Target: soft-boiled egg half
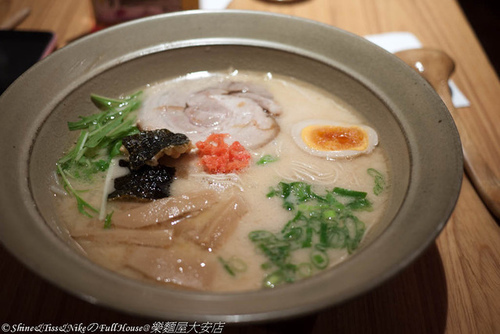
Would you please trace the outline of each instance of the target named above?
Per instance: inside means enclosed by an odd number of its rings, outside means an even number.
[[[295,124],[292,128],[292,137],[299,147],[310,154],[331,159],[353,157],[362,154],[370,153],[378,143],[378,136],[375,130],[370,127],[363,125],[348,124],[335,122],[326,120],[307,120]]]

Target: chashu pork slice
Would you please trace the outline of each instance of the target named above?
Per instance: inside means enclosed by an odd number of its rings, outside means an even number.
[[[265,110],[269,113],[276,116],[282,114],[282,109],[280,105],[275,101],[271,93],[267,91],[264,87],[254,84],[250,82],[230,82],[227,87],[228,93],[232,95],[245,97],[253,100],[261,106]]]
[[[230,144],[235,141],[239,141],[246,148],[258,148],[273,140],[279,132],[279,127],[274,117],[280,113],[280,108],[268,96],[264,96],[251,92],[232,91],[221,88],[208,88],[185,97],[185,103],[181,102],[183,93],[175,94],[171,92],[152,91],[146,94],[138,116],[138,124],[141,130],[151,130],[163,128],[168,129],[173,132],[186,134],[193,143],[205,140],[211,133],[225,133],[230,134],[226,141]],[[271,110],[267,110],[265,106]]]

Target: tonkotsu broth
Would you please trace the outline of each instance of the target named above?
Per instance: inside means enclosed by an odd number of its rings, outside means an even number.
[[[351,158],[330,160],[312,155],[299,148],[292,138],[291,131],[294,124],[308,119],[329,120],[341,123],[369,125],[359,114],[334,96],[307,83],[291,78],[264,73],[242,72],[234,71],[229,73],[198,73],[160,83],[151,84],[143,89],[145,98],[155,92],[185,87],[192,93],[226,80],[255,83],[267,89],[282,108],[282,113],[275,118],[280,128],[278,135],[264,146],[249,150],[252,158],[249,166],[239,173],[210,175],[201,170],[195,151],[176,159],[167,160],[178,170],[170,189],[171,196],[180,196],[204,189],[215,189],[218,193],[227,192],[228,187],[240,195],[249,210],[223,243],[212,249],[204,249],[194,244],[183,243],[174,247],[180,251],[190,252],[189,248],[194,249],[201,265],[200,276],[206,270],[213,270],[213,276],[204,283],[182,285],[181,287],[218,291],[237,291],[262,289],[264,277],[271,272],[261,266],[269,260],[249,238],[250,231],[265,230],[278,234],[288,221],[294,217],[293,213],[284,209],[282,199],[278,197],[267,198],[267,194],[281,182],[301,181],[310,184],[315,193],[322,194],[337,187],[366,192],[374,210],[356,212],[356,216],[366,225],[365,236],[383,214],[388,196],[389,172],[384,150],[377,146],[371,153]],[[139,246],[85,238],[85,228],[101,229],[105,232],[114,228],[103,230],[103,223],[95,218],[89,219],[78,212],[73,196],[57,195],[61,220],[84,252],[94,262],[109,269],[137,279],[162,282],[163,277],[148,277],[126,263],[132,248]],[[72,184],[76,189],[89,189],[81,195],[91,204],[100,207],[103,185],[107,173],[103,173],[91,184]],[[374,178],[367,173],[368,168],[374,168],[385,176],[386,189],[377,196],[373,194]],[[329,269],[349,257],[347,249],[328,249]],[[231,276],[219,260],[237,258],[247,267]],[[133,208],[143,204],[117,201],[109,201],[107,211],[116,213],[125,208]],[[311,247],[292,252],[292,263],[308,262]],[[276,161],[262,165],[255,164],[264,155],[279,157]],[[184,259],[169,259],[164,261],[180,261]],[[323,270],[314,269],[313,274],[319,273]],[[182,219],[172,224],[182,224]],[[166,283],[175,283],[174,279]]]

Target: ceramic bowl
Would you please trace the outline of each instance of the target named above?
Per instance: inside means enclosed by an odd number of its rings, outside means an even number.
[[[109,28],[70,44],[38,63],[12,84],[0,98],[1,120],[2,174],[0,236],[6,248],[27,266],[44,278],[65,290],[88,301],[131,313],[161,319],[238,322],[273,320],[314,312],[365,293],[394,275],[420,255],[437,236],[450,216],[458,196],[463,172],[461,146],[453,120],[441,100],[427,82],[396,57],[360,37],[333,27],[304,19],[267,13],[228,10],[219,12],[192,11],[151,17]],[[387,152],[393,177],[390,204],[379,227],[353,256],[338,266],[314,277],[278,288],[239,293],[214,293],[175,290],[126,278],[95,265],[78,252],[58,227],[50,185],[55,163],[70,140],[66,122],[92,110],[89,94],[95,92],[107,96],[116,96],[151,82],[191,72],[225,70],[229,68],[269,72],[295,77],[333,93],[356,108],[379,133],[381,143]]]

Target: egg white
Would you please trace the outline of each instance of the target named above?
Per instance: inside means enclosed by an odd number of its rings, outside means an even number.
[[[368,154],[372,152],[376,145],[378,145],[378,135],[374,129],[366,125],[342,123],[326,120],[311,119],[297,123],[292,127],[291,134],[295,142],[301,149],[310,154],[315,156],[322,157],[333,160],[333,159],[354,157],[363,154]],[[366,132],[368,139],[368,144],[365,150],[344,150],[326,151],[313,149],[306,143],[302,139],[301,133],[304,128],[312,125],[322,125],[346,127],[356,127],[360,128]]]

